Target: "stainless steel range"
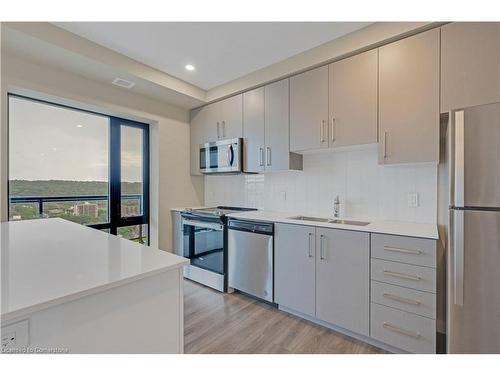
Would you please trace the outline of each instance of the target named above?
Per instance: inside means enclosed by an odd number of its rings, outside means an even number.
[[[183,269],[185,277],[223,292],[227,292],[228,284],[227,270],[228,268],[228,241],[227,214],[240,211],[252,211],[257,209],[237,207],[218,206],[209,208],[195,209],[186,209],[181,214],[182,218],[183,244],[183,256],[191,260],[191,264]]]

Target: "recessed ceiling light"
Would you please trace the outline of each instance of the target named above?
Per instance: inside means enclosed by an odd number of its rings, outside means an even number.
[[[117,77],[111,82],[115,85],[128,89],[133,88],[131,87],[135,86],[135,83],[122,78]]]
[[[192,65],[190,64],[186,64],[188,65],[185,65],[185,69],[189,71],[194,71],[195,69],[196,68]]]
[[[79,124],[75,126],[78,128],[82,128],[84,126],[80,124]]]

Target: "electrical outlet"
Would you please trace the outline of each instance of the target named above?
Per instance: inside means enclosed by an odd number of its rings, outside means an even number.
[[[2,352],[8,351],[9,349],[20,348],[24,348],[28,346],[28,320],[24,320],[19,322],[5,326],[1,326],[1,348]]]
[[[419,200],[418,193],[408,193],[408,207],[415,208],[419,206]]]

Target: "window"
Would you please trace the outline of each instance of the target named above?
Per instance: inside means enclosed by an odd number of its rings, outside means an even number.
[[[21,220],[51,217],[59,217],[143,243],[148,243],[149,232],[149,126],[145,124],[53,104],[9,94],[9,220]]]

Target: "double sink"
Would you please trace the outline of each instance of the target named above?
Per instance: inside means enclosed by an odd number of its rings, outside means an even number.
[[[300,216],[292,216],[294,217],[290,217],[287,219],[296,220],[306,221],[319,222],[335,224],[354,225],[361,226],[365,226],[369,224],[369,222],[357,221],[352,220],[334,219],[320,218],[316,217]]]

